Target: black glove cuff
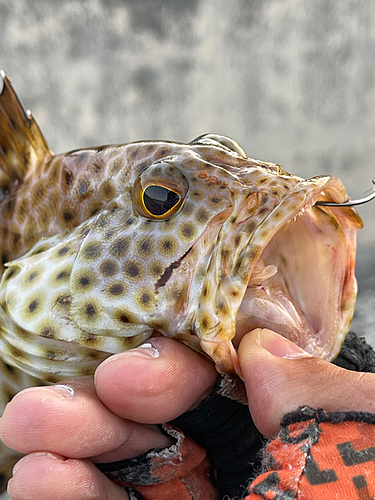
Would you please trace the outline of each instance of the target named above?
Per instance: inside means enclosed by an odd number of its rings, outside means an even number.
[[[260,458],[258,454],[264,443],[264,439],[255,426],[250,415],[248,406],[238,401],[238,399],[244,401],[245,390],[243,382],[235,375],[226,375],[220,379],[211,395],[200,404],[195,410],[186,413],[170,422],[192,438],[207,450],[207,455],[215,469],[217,481],[222,493],[234,497],[242,497],[250,478],[254,476],[256,471],[260,466]]]
[[[349,370],[361,372],[368,372],[375,373],[375,352],[371,346],[366,341],[364,337],[360,338],[353,332],[349,332],[336,359],[332,362],[336,365]]]

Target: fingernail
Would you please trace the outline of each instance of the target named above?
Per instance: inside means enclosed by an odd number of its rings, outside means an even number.
[[[136,348],[132,349],[127,352],[130,354],[149,357],[156,358],[160,355],[159,350],[152,344],[148,342],[147,342]]]
[[[259,342],[261,346],[271,354],[285,359],[294,359],[304,357],[312,357],[312,355],[284,337],[270,330],[264,329],[259,332]]]
[[[74,388],[68,385],[64,384],[55,384],[57,385],[38,387],[30,387],[23,390],[18,393],[13,397],[12,401],[24,396],[25,394],[29,394],[34,392],[41,396],[43,391],[45,393],[46,397],[54,395],[56,396],[58,395],[62,397],[70,399],[74,397],[75,391],[74,393]]]
[[[30,460],[34,460],[36,456],[37,457],[43,457],[43,458],[47,457],[51,459],[52,460],[60,460],[56,456],[48,452],[35,452],[31,455],[27,455],[21,458],[14,466],[12,471],[13,477],[19,468]]]
[[[25,458],[24,458],[20,460],[14,465],[12,472],[13,476],[19,468],[21,464],[19,463],[23,460],[25,460]]]
[[[69,398],[73,398],[75,393],[74,388],[68,385],[62,384],[57,384],[51,387],[58,392],[63,396]]]
[[[99,372],[105,366],[109,363],[111,363],[124,359],[124,356],[133,356],[150,359],[151,358],[157,358],[160,354],[158,349],[154,345],[148,342],[137,347],[111,356],[98,366],[95,372],[95,379]]]
[[[145,343],[139,346],[115,355],[108,358],[108,361],[116,359],[121,356],[121,357],[125,355],[136,356],[151,358],[157,358],[160,354],[158,349],[152,343],[148,342]]]

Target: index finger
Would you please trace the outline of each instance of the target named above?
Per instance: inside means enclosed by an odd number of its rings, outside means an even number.
[[[190,409],[210,393],[217,379],[218,374],[211,360],[174,340],[163,337],[150,338],[147,343],[140,347],[110,357],[99,366],[95,375],[95,385],[98,396],[113,413],[121,417],[144,423],[156,423],[165,422],[173,419]]]

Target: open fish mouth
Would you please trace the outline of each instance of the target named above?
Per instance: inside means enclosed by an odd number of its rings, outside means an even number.
[[[290,189],[280,201],[276,202],[269,196],[267,200],[259,194],[247,196],[247,201],[253,196],[251,211],[244,216],[248,211],[249,200],[240,209],[235,208],[222,227],[218,237],[217,266],[224,270],[216,282],[217,288],[215,314],[210,325],[211,330],[204,332],[202,346],[214,359],[220,371],[227,371],[232,369],[225,361],[233,350],[224,344],[229,332],[234,330],[233,343],[236,347],[244,334],[256,328],[268,328],[289,339],[313,355],[328,360],[335,358],[349,329],[354,310],[357,288],[354,272],[356,245],[356,231],[362,226],[362,222],[354,209],[317,206],[316,201],[332,201],[339,203],[348,199],[340,179],[325,176],[300,182]],[[203,299],[197,328],[202,328],[202,321],[207,322],[206,307]],[[238,221],[234,230],[228,229],[234,218]],[[209,279],[215,280],[217,273],[209,273]],[[222,346],[214,345],[218,340],[223,342]],[[231,324],[231,318],[235,317],[235,325]]]

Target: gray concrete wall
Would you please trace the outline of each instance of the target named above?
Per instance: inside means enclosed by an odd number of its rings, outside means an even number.
[[[351,197],[368,189],[375,174],[375,4],[373,0],[203,0],[0,0],[0,65],[12,78],[26,106],[32,110],[54,151],[59,152],[85,146],[153,138],[188,141],[205,132],[218,132],[237,138],[250,156],[279,163],[290,172],[306,177],[322,174],[337,175],[343,180]],[[375,325],[370,313],[375,303],[375,201],[359,210],[366,224],[359,237],[358,272],[361,293],[355,325],[371,330]]]

